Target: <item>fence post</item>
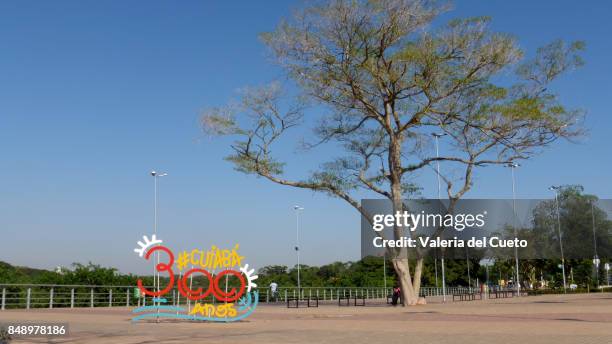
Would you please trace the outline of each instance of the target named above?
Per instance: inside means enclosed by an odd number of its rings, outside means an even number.
[[[269,289],[266,289],[266,303],[270,302],[269,301]]]
[[[75,294],[74,289],[73,287],[71,290],[71,295],[70,308],[74,308],[74,298]]]
[[[1,306],[1,310],[5,310],[6,293],[6,288],[3,288],[2,291]]]
[[[109,289],[109,303],[108,307],[112,307],[112,289]]]
[[[285,302],[287,302],[287,289],[285,289],[284,298],[285,298]]]
[[[126,290],[126,307],[129,307],[130,303],[130,290],[128,287]]]
[[[90,307],[93,308],[94,308],[94,290],[95,289],[91,288],[90,293]]]
[[[30,309],[31,293],[31,288],[28,288],[27,291],[26,305],[26,309]]]
[[[51,310],[53,307],[53,301],[54,293],[54,289],[52,286],[50,289],[49,307]]]

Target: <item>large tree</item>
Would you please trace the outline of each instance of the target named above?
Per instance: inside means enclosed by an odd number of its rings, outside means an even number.
[[[570,138],[580,134],[577,119],[581,113],[564,107],[548,85],[561,74],[583,63],[578,54],[585,44],[556,41],[539,49],[532,59],[524,60],[522,51],[510,35],[490,31],[489,18],[481,17],[453,20],[445,25],[431,24],[447,8],[428,1],[410,0],[339,0],[308,5],[280,23],[274,31],[263,34],[262,39],[293,83],[286,89],[277,82],[263,87],[247,89],[233,106],[208,109],[202,117],[203,126],[209,132],[238,137],[228,158],[240,172],[258,175],[279,184],[323,192],[346,201],[369,220],[370,216],[354,195],[364,190],[391,200],[394,211],[403,211],[414,187],[410,182],[416,174],[436,163],[445,162],[444,170],[448,172],[440,176],[451,208],[472,187],[474,171],[478,167],[507,164],[520,159],[527,159],[559,138]],[[292,179],[283,174],[284,163],[273,155],[273,149],[291,128],[314,122],[303,118],[305,113],[317,118],[311,139],[304,147],[310,150],[324,144],[340,145],[343,154],[322,162],[307,179]],[[415,304],[418,298],[424,259],[420,253],[403,254],[393,251],[391,261],[400,282],[404,304]],[[431,147],[433,133],[444,134],[444,154],[436,158]],[[299,96],[290,101],[284,95],[295,89],[301,90]],[[394,236],[402,236],[401,228],[394,228]],[[304,110],[307,103],[314,106],[311,111]]]

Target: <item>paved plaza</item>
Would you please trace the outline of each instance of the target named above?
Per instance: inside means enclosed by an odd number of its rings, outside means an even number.
[[[260,305],[254,314],[246,320],[238,323],[201,323],[166,321],[160,323],[150,322],[131,323],[129,308],[122,308],[10,310],[0,312],[0,322],[45,321],[69,323],[70,336],[61,338],[15,338],[13,343],[351,343],[510,343],[514,344],[535,343],[575,344],[580,343],[612,343],[612,293],[596,294],[534,296],[510,299],[457,302],[444,304],[431,300],[430,304],[413,307],[392,307],[379,303],[371,302],[365,307],[339,307],[335,304],[326,304],[316,308],[288,309],[282,305]]]

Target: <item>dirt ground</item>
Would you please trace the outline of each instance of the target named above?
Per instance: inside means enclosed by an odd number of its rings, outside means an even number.
[[[457,302],[443,304],[433,298],[428,305],[412,307],[393,307],[371,301],[366,307],[339,307],[332,302],[316,308],[287,309],[284,305],[259,305],[254,314],[244,321],[233,323],[202,323],[166,321],[160,323],[150,322],[131,322],[131,309],[125,308],[10,310],[0,311],[0,323],[31,322],[39,321],[63,323],[69,323],[69,336],[53,338],[14,338],[12,343],[344,343],[348,344],[371,343],[510,343],[514,344],[533,343],[549,343],[562,344],[591,343],[595,344],[612,343],[612,293],[597,294],[533,296],[509,299]]]

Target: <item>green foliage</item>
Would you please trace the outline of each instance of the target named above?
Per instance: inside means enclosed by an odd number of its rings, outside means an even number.
[[[451,167],[441,177],[449,199],[459,199],[472,188],[473,167],[500,165],[529,158],[557,139],[579,137],[584,133],[579,122],[581,112],[566,107],[551,90],[550,84],[561,75],[583,65],[580,55],[585,46],[584,42],[555,41],[537,50],[532,59],[525,59],[517,41],[511,34],[493,31],[487,16],[453,19],[445,25],[429,25],[448,8],[445,4],[423,0],[391,0],[385,1],[340,0],[308,3],[291,17],[281,21],[275,30],[260,36],[295,87],[283,87],[276,82],[257,88],[247,88],[235,102],[224,108],[214,107],[203,112],[202,125],[206,132],[237,138],[231,146],[234,152],[226,158],[240,172],[258,175],[278,184],[309,189],[343,199],[364,215],[353,193],[363,191],[390,199],[411,198],[419,188],[411,183],[413,175],[435,163],[448,162]],[[309,176],[298,178],[284,175],[284,159],[274,149],[288,144],[282,140],[288,130],[305,124],[312,127],[312,135],[307,135],[301,148],[312,149],[324,144],[337,145],[343,148],[340,156],[322,156],[319,164],[310,169]],[[432,157],[431,132],[444,133],[447,148],[441,156]],[[305,121],[307,105],[312,105],[312,120]],[[290,90],[300,94],[294,99],[284,94]]]
[[[543,202],[534,210],[534,226],[531,241],[535,246],[547,256],[560,256],[558,229],[559,224],[566,258],[594,256],[593,235],[597,237],[597,245],[600,252],[612,252],[612,239],[610,235],[612,231],[612,222],[608,219],[605,211],[597,207],[595,196],[582,194],[582,188],[578,186],[566,186],[560,191],[558,199],[560,225],[557,221],[557,204],[555,200]]]
[[[30,280],[39,278],[39,276],[48,272],[47,270],[36,269],[24,267],[13,266],[7,263],[0,261],[0,283],[26,283]]]
[[[383,275],[383,265],[382,258],[368,257],[356,262],[336,262],[318,267],[303,265],[300,266],[300,277],[301,285],[305,287],[343,287],[366,286],[384,286]],[[258,285],[262,287],[266,287],[272,282],[276,282],[282,287],[288,287],[297,286],[297,266],[289,269],[285,266],[267,266],[260,269],[258,273]],[[387,263],[387,285],[390,286],[395,282],[393,268]]]
[[[384,286],[383,262],[381,257],[367,257],[355,262],[335,262],[317,267],[301,265],[300,274],[301,285],[305,287],[380,287]],[[272,282],[276,282],[282,287],[297,287],[297,266],[289,269],[285,266],[267,266],[260,269],[258,273],[258,286],[267,287]],[[446,282],[448,286],[467,286],[467,260],[456,260],[448,259],[446,263]],[[435,267],[433,259],[429,257],[426,261],[422,276],[423,286],[436,287]],[[395,273],[391,264],[388,260],[386,265],[387,287],[393,286],[397,281]],[[479,267],[478,259],[474,258],[470,262],[470,268],[472,272],[472,285],[474,285],[478,274]],[[441,267],[438,261],[438,286],[441,286]]]
[[[91,285],[136,285],[138,276],[130,274],[125,275],[118,273],[117,269],[104,267],[91,263],[86,265],[78,263],[72,264],[73,269],[62,268],[60,272],[20,267],[16,267],[4,262],[0,262],[0,283],[16,283],[39,284],[58,284]],[[144,281],[146,285],[148,280],[145,276]]]

